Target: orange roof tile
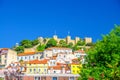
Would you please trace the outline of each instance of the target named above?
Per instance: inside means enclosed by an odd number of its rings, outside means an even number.
[[[3,48],[0,50],[8,50],[8,48]]]
[[[74,60],[78,60],[78,58],[73,58],[75,59],[71,59]]]
[[[18,56],[23,56],[32,55],[36,53],[34,52],[27,52],[25,53],[19,53]]]
[[[32,60],[27,63],[32,64],[47,64],[47,61],[49,60],[43,59],[45,60],[41,60],[35,59],[37,60]]]
[[[48,69],[50,70],[52,68],[54,70],[62,70],[62,66],[60,65],[56,65],[58,66],[54,66],[50,67],[49,65]],[[69,70],[69,68],[64,66],[65,70]]]
[[[83,50],[78,50],[76,51],[75,52],[85,53],[85,51]]]
[[[57,63],[57,65],[67,65],[64,63]]]

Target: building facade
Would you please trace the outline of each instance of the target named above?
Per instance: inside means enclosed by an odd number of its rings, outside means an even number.
[[[17,52],[13,50],[7,48],[4,48],[0,49],[0,65],[1,67],[5,67],[9,65],[9,64],[13,62],[17,62]]]

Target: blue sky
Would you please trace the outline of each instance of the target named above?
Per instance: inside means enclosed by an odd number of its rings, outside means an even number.
[[[69,30],[71,35],[73,39],[76,36],[78,36],[82,38],[87,37],[92,37],[94,42],[99,39],[101,39],[101,34],[107,34],[110,30],[114,28],[114,24],[120,24],[120,0],[0,0],[0,47],[7,47],[9,48],[13,46],[17,42],[19,42],[24,39],[28,39],[32,40],[38,37],[39,36],[48,37],[52,37],[52,34],[53,36],[55,31],[58,36],[62,38],[66,37],[68,33]]]

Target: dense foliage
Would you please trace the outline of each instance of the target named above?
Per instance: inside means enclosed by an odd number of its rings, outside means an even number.
[[[38,51],[44,51],[46,46],[44,45],[46,44],[41,45],[41,43],[37,48]]]
[[[38,44],[40,42],[37,40],[32,40],[34,41],[28,40],[23,40],[20,42],[20,46],[16,47],[15,46],[15,50],[19,53],[24,52],[24,48],[30,48]]]
[[[57,46],[57,41],[52,38],[53,39],[48,40],[47,45],[46,43],[46,48],[50,47],[54,47]]]
[[[74,45],[72,42],[71,42],[67,44],[65,40],[61,40],[58,42],[52,38],[51,39],[45,38],[44,37],[43,42],[41,42],[37,39],[33,40],[29,40],[25,39],[27,40],[22,40],[19,45],[18,47],[14,47],[15,50],[19,53],[20,53],[24,52],[24,48],[31,48],[35,46],[35,47],[37,50],[38,51],[43,51],[47,48],[52,47],[65,47],[73,49],[73,51],[81,49],[82,45],[85,50],[85,44],[84,39],[83,41],[82,39],[77,42],[78,43]],[[92,45],[93,47],[92,43],[88,43],[87,45],[86,43],[87,46],[91,46]]]
[[[79,80],[120,80],[120,43],[119,45],[120,41],[120,26],[116,26],[109,34],[105,35],[104,35],[102,40],[98,41],[97,42],[92,49],[88,52],[88,56],[86,60],[87,60],[87,64],[85,64],[84,63],[83,68],[80,74],[81,78],[80,76]]]

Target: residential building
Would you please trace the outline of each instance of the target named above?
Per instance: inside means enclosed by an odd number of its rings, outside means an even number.
[[[40,60],[36,59],[34,60],[28,61],[26,64],[27,69],[26,73],[29,74],[47,74],[48,64],[47,62],[49,61],[45,59],[44,60]]]
[[[3,68],[7,66],[11,63],[13,62],[17,62],[17,52],[13,50],[6,48],[1,48],[0,51],[0,68]]]
[[[43,58],[43,52],[25,52],[23,53],[19,53],[17,58],[19,62],[20,60],[27,61],[36,59],[40,59],[39,60]]]
[[[72,63],[71,66],[71,74],[79,74],[81,69],[82,65],[74,63]]]
[[[51,48],[47,48],[44,52],[44,58],[55,56],[60,53],[72,54],[70,53],[72,53],[72,49],[68,48],[58,47],[49,47]]]
[[[74,55],[76,58],[80,58],[82,56],[86,56],[86,54],[84,50],[76,50],[78,51],[74,51]]]

